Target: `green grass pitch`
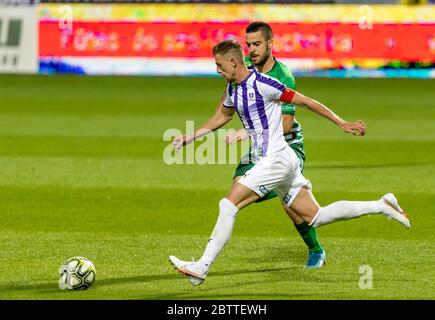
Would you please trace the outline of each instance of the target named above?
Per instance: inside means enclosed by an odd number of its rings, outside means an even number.
[[[304,175],[312,181],[314,193],[321,205],[340,200],[375,200],[387,192],[394,192],[410,216],[412,228],[408,231],[398,223],[379,215],[332,224],[318,229],[319,240],[327,251],[327,265],[319,270],[303,269],[308,250],[276,199],[250,206],[239,213],[232,238],[212,268],[205,283],[199,287],[193,287],[169,265],[168,256],[172,254],[184,260],[200,257],[217,218],[218,202],[228,191],[235,165],[166,165],[161,157],[168,142],[162,139],[164,131],[174,127],[184,131],[186,119],[201,125],[212,113],[224,87],[223,78],[86,77],[70,76],[14,76],[2,75],[0,81],[0,300],[20,299],[123,299],[433,299],[435,291],[435,236],[435,129],[434,80],[390,79],[297,79],[298,90],[325,103],[347,120],[363,119],[369,128],[366,137],[355,137],[345,134],[332,124],[304,109],[298,111],[297,116],[304,128],[307,159]],[[58,289],[58,267],[68,258],[76,255],[86,256],[96,265],[97,279],[93,287],[86,291],[68,292]],[[372,289],[360,289],[361,266],[369,266],[372,271]],[[236,117],[226,128],[240,128],[240,122]]]

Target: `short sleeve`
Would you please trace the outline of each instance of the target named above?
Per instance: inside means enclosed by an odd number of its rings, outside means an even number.
[[[283,63],[277,60],[275,65],[271,72],[267,74],[271,77],[278,80],[288,88],[296,91],[296,82],[294,77],[292,73],[288,67]],[[282,113],[285,115],[293,115],[296,113],[295,106],[292,104],[282,102],[281,107],[282,105]]]
[[[231,98],[232,94],[233,96],[233,90],[232,83],[228,83],[226,90],[226,93],[223,104],[224,106],[225,107],[230,108],[234,108],[234,104],[232,99]]]
[[[263,96],[268,98],[272,100],[278,101],[283,93],[286,87],[279,81],[268,76],[261,74],[257,77],[258,86],[260,91]]]
[[[282,79],[280,81],[288,88],[295,90],[295,81],[293,75],[288,70],[289,75],[288,75]],[[283,115],[295,115],[296,111],[296,107],[292,104],[283,102],[282,105],[282,111]]]

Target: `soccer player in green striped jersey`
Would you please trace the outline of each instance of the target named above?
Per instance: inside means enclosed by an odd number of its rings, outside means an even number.
[[[245,63],[248,67],[253,66],[260,72],[277,79],[287,87],[292,89],[296,88],[295,80],[291,72],[287,66],[273,57],[272,53],[273,39],[273,35],[271,27],[266,23],[257,21],[250,24],[246,29],[246,43],[248,47],[250,56],[245,57]],[[308,247],[309,253],[305,267],[310,268],[319,268],[323,266],[326,260],[326,256],[325,251],[318,241],[316,229],[311,226],[290,209],[288,206],[283,206],[286,212],[293,222],[296,229]],[[286,141],[295,152],[300,161],[301,172],[303,172],[306,156],[304,150],[303,134],[301,125],[295,118],[295,105],[282,102],[282,119],[284,135]],[[236,181],[255,165],[249,158],[250,151],[242,159],[239,164],[234,175],[234,181]],[[226,142],[231,143],[248,138],[245,129],[241,129],[235,134],[226,135]],[[258,200],[258,202],[270,199],[276,197],[276,193],[272,191],[264,197]]]

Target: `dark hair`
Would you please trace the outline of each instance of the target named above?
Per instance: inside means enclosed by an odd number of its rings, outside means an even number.
[[[267,23],[260,21],[257,21],[250,23],[246,29],[245,28],[246,33],[251,33],[259,31],[261,31],[262,34],[266,40],[269,40],[273,38],[273,34],[272,29]]]
[[[230,52],[234,54],[239,60],[243,61],[244,59],[244,54],[243,50],[241,46],[237,41],[233,39],[228,39],[230,40],[225,40],[215,45],[212,50],[214,56],[215,55],[217,54],[224,55]]]

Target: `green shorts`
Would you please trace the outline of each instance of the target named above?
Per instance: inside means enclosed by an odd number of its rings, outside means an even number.
[[[303,144],[301,143],[295,143],[297,144],[290,145],[295,152],[297,156],[300,160],[301,166],[301,172],[303,173],[306,156],[303,149]],[[251,162],[247,163],[243,163],[239,162],[234,174],[233,179],[237,177],[241,177],[242,176],[255,165],[255,164]],[[275,197],[278,195],[273,191],[271,191],[263,197],[257,200],[256,202],[261,202]]]

